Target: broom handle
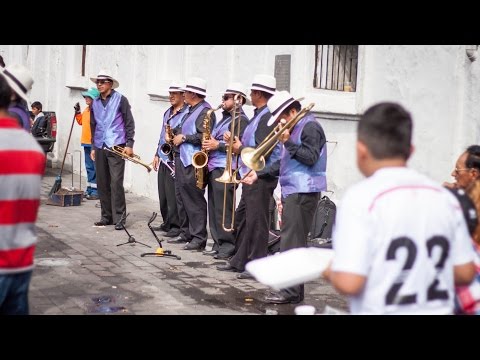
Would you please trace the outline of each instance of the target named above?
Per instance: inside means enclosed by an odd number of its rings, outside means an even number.
[[[75,113],[73,118],[71,127],[65,151],[62,163],[60,174],[59,176],[61,177],[63,172],[65,162],[67,153],[68,151],[69,144],[71,137],[75,121],[76,113]],[[73,167],[73,164],[72,165]]]

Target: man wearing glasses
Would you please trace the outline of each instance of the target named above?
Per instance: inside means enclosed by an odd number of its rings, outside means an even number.
[[[232,117],[235,109],[235,135],[239,131],[241,137],[248,123],[248,119],[242,108],[247,99],[246,91],[242,83],[231,83],[225,91],[222,97],[222,118],[212,131],[211,139],[203,142],[202,147],[209,152],[208,166],[209,174],[208,185],[209,189],[208,194],[208,209],[210,233],[214,241],[213,250],[203,253],[206,255],[212,255],[217,259],[227,259],[233,254],[235,247],[235,242],[233,234],[224,230],[223,226],[230,228],[231,220],[232,216],[234,187],[232,184],[227,184],[225,189],[225,184],[215,180],[222,176],[226,167],[227,155],[227,145],[223,139],[224,133],[231,130]],[[236,156],[232,156],[232,170],[236,169]],[[225,209],[224,211],[224,204],[225,190],[226,194]],[[225,220],[223,224],[223,213],[225,210]],[[237,104],[234,98],[237,94]]]
[[[475,180],[479,178],[480,172],[480,145],[470,145],[460,156],[457,160],[455,165],[455,169],[452,171],[451,176],[454,177],[455,181],[454,183],[444,182],[444,186],[448,188],[457,188],[467,190],[473,184]]]
[[[97,84],[100,96],[92,102],[91,119],[92,148],[91,157],[95,162],[97,174],[97,184],[101,206],[101,220],[93,224],[97,226],[105,226],[115,223],[115,230],[122,230],[122,222],[125,226],[125,219],[121,218],[126,209],[125,193],[123,187],[125,164],[123,158],[104,149],[116,146],[124,147],[124,154],[132,157],[135,131],[135,124],[128,99],[114,89],[119,86],[119,82],[106,70],[101,70],[97,76],[90,79]]]

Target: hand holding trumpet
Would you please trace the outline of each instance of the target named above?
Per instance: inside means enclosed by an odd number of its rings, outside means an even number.
[[[234,139],[232,147],[232,150],[234,154],[240,154],[240,148],[242,145],[241,141],[239,140],[237,136],[235,136]],[[230,131],[226,131],[224,134],[224,141],[228,144],[230,140],[231,133]]]

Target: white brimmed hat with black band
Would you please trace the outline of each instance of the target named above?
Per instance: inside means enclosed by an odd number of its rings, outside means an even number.
[[[183,94],[184,90],[182,89],[183,87],[183,83],[176,81],[172,81],[172,82],[168,89],[168,92],[182,92]]]
[[[238,82],[234,82],[229,84],[227,88],[222,94],[229,94],[236,95],[238,94],[245,98],[245,102],[246,104],[250,105],[251,103],[249,99],[246,94],[246,88],[242,83]]]
[[[182,90],[191,92],[205,96],[207,96],[206,89],[206,84],[207,86],[206,80],[203,79],[198,77],[193,77],[188,79],[185,86],[180,89]]]
[[[294,99],[288,91],[279,91],[274,94],[267,102],[267,106],[269,110],[272,115],[267,124],[269,127],[273,124],[286,108],[296,101],[301,101],[305,99],[303,98]]]
[[[14,92],[23,99],[28,102],[29,100],[27,94],[32,88],[34,81],[32,76],[29,70],[24,66],[20,64],[15,64],[2,68],[0,66],[0,73],[6,80],[8,84]]]
[[[271,94],[275,94],[276,88],[276,81],[275,77],[269,75],[263,74],[257,74],[255,76],[251,86],[250,85],[250,90],[257,90],[266,92]]]
[[[112,88],[114,89],[119,87],[119,83],[111,74],[108,70],[103,69],[101,70],[100,70],[97,76],[98,77],[91,77],[90,80],[95,83],[98,81],[96,80],[108,80],[112,81]]]

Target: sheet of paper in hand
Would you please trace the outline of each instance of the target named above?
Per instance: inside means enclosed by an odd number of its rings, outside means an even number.
[[[251,261],[246,266],[246,270],[252,274],[259,282],[278,290],[292,286],[301,284],[305,282],[319,278],[321,274],[327,267],[333,258],[334,252],[332,249],[313,248],[299,248],[293,249],[271,256]]]

